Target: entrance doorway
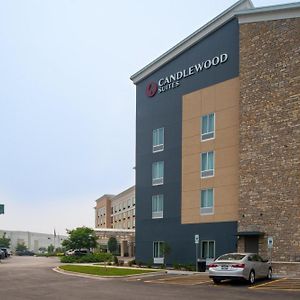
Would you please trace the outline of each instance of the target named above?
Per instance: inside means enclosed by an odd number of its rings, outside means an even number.
[[[245,236],[244,238],[245,242],[244,246],[245,252],[254,253],[258,253],[259,247],[259,237],[257,236]]]

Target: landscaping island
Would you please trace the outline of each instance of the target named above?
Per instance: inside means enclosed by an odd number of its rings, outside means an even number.
[[[108,267],[100,266],[92,266],[70,265],[64,265],[59,267],[59,269],[71,272],[83,273],[85,274],[103,276],[124,276],[137,275],[141,274],[157,272],[158,270],[133,269],[125,268]]]

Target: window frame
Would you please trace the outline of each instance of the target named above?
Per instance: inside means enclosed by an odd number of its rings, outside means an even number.
[[[154,186],[163,185],[164,183],[164,161],[157,161],[152,163],[152,186]],[[155,163],[158,167],[161,162],[162,164],[162,177],[160,177],[154,178],[154,169]]]
[[[152,195],[151,201],[152,207],[152,219],[159,219],[163,218],[164,204],[164,195],[162,194],[158,194],[156,195]],[[159,210],[155,211],[153,210],[154,204],[153,206],[154,202],[155,201],[160,201],[161,199],[162,204],[161,202],[162,210],[158,211]],[[156,206],[158,206],[157,203]]]
[[[215,139],[216,132],[215,128],[216,122],[216,116],[215,112],[211,112],[213,113],[206,114],[201,116],[201,141],[203,142]],[[204,117],[208,117],[208,119],[210,115],[213,115],[214,120],[213,125],[213,131],[211,131],[204,133],[202,132],[203,128],[203,119]],[[211,135],[211,134],[213,135],[206,138],[205,139],[205,135]],[[208,123],[209,125],[209,120]]]
[[[207,178],[214,177],[215,173],[215,152],[213,149],[212,151],[202,152],[200,154],[200,166],[201,174],[201,178]],[[213,153],[213,169],[208,169],[202,170],[202,163],[203,157],[202,159],[203,154],[206,154],[207,156],[207,165],[208,163],[208,157],[209,153]],[[204,174],[207,173],[207,175]]]
[[[152,132],[152,153],[155,153],[164,151],[164,139],[165,141],[164,132],[164,127],[160,127],[160,128],[153,129]],[[155,134],[157,134],[159,135],[159,131],[162,130],[162,137],[163,143],[161,144],[155,144],[156,140],[155,142]],[[158,135],[158,138],[159,140],[159,136]]]
[[[152,247],[153,249],[153,263],[156,264],[163,264],[164,262],[164,255],[162,254],[161,253],[160,245],[161,245],[165,242],[163,241],[153,241]],[[155,244],[158,243],[158,247],[159,247],[158,249],[159,255],[161,254],[161,256],[158,256],[156,258],[155,254],[156,250],[155,252]]]
[[[209,259],[207,260],[214,259],[216,255],[215,249],[216,251],[216,241],[214,240],[201,240],[201,245],[200,243],[201,249],[201,258],[204,259]],[[207,243],[208,247],[208,255],[209,253],[209,243],[212,242],[213,242],[214,247],[213,248],[213,257],[204,257],[203,248],[203,244],[206,243]]]
[[[215,195],[214,188],[205,188],[200,190],[200,215],[212,215],[214,214],[215,198],[214,200]],[[213,202],[211,207],[207,206],[208,207],[202,207],[202,192],[208,191],[211,190],[212,190],[212,202]],[[212,210],[209,210],[210,209]]]

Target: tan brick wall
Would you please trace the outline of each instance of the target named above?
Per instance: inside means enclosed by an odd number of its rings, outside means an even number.
[[[240,88],[241,94],[240,117],[240,188],[239,231],[257,230],[265,232],[265,236],[260,239],[259,250],[263,256],[267,256],[267,236],[273,236],[274,240],[273,259],[279,261],[295,261],[300,255],[300,37],[300,18],[244,24],[240,25]],[[239,240],[239,249],[243,249],[241,243],[244,239]]]
[[[111,228],[111,202],[112,196],[110,195],[105,195],[100,198],[96,200],[95,215],[95,228]]]
[[[239,126],[239,78],[235,78],[201,89],[183,96],[182,102],[183,106],[182,119],[182,185],[181,220],[182,224],[205,223],[215,222],[236,221],[238,217],[239,171],[239,160],[238,156],[239,142],[238,143],[239,136],[238,132]],[[215,173],[213,177],[207,178],[201,178],[200,173],[200,158],[201,152],[215,151]],[[215,138],[207,141],[201,141],[201,116],[214,112],[215,114]],[[214,214],[200,215],[200,197],[201,189],[214,188]]]

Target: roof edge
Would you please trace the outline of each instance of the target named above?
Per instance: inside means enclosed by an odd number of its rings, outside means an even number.
[[[159,68],[192,46],[200,40],[209,34],[217,29],[230,20],[235,17],[236,13],[243,10],[244,11],[248,9],[255,8],[251,0],[240,0],[234,4],[200,28],[166,52],[137,72],[130,77],[134,84],[136,84],[154,72]]]
[[[236,14],[239,20],[239,24],[244,24],[246,23],[257,22],[275,20],[283,19],[294,18],[300,17],[300,2],[295,2],[293,3],[283,4],[277,5],[260,7],[247,10],[240,11]]]

